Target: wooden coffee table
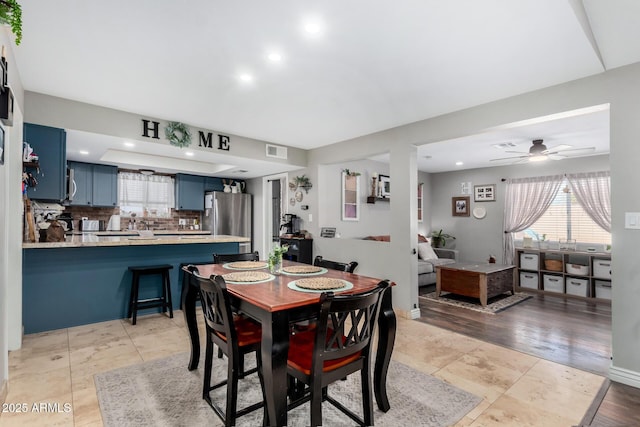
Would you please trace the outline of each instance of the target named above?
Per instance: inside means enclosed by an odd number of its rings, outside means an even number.
[[[513,295],[515,291],[515,276],[516,272],[515,265],[509,265],[474,263],[455,263],[436,267],[436,296],[439,297],[442,291],[448,292],[474,298],[479,298],[481,305],[486,306],[488,298],[510,291]]]

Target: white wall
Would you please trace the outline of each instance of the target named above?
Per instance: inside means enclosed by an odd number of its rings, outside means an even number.
[[[18,70],[14,67],[13,43],[8,35],[8,29],[5,25],[0,31],[0,45],[4,46],[8,65],[8,83],[14,94],[14,118],[12,126],[4,126],[4,165],[0,165],[0,199],[4,208],[0,210],[0,401],[4,400],[3,391],[9,376],[8,367],[8,351],[19,348],[21,344],[22,296],[21,290],[22,260],[21,244],[22,240],[22,200],[20,191],[22,167],[22,134],[24,95]]]
[[[446,242],[448,246],[459,250],[460,259],[464,261],[486,261],[491,253],[501,259],[503,253],[502,249],[504,200],[505,183],[500,179],[551,175],[562,173],[571,173],[609,170],[609,155],[542,162],[432,174],[431,212],[434,230],[442,228],[444,232],[455,236],[456,240]],[[470,195],[470,210],[478,206],[484,207],[488,213],[484,219],[475,219],[472,214],[468,217],[452,216],[451,198],[460,195],[461,182],[470,182],[474,185],[496,184],[496,202],[474,202],[473,194]]]

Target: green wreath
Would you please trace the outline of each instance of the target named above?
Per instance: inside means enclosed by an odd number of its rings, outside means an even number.
[[[165,135],[171,144],[172,145],[177,146],[181,148],[189,146],[191,143],[191,134],[188,128],[185,124],[178,122],[169,122],[165,129]]]

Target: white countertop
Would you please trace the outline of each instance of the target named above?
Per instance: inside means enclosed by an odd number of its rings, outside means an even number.
[[[23,249],[42,248],[89,247],[126,246],[184,244],[217,243],[250,242],[249,238],[236,236],[222,235],[214,236],[201,231],[175,231],[161,230],[159,231],[154,231],[154,236],[150,237],[143,237],[134,232],[94,232],[76,233],[66,236],[65,242],[26,242],[22,244]]]

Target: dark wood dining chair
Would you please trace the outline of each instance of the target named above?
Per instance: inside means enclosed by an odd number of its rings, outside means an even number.
[[[195,280],[201,295],[201,304],[206,325],[206,344],[203,387],[202,397],[227,426],[234,426],[237,418],[254,411],[264,406],[264,389],[260,348],[262,333],[260,324],[246,317],[234,315],[231,308],[230,301],[225,282],[222,276],[200,277],[196,266],[191,265],[186,268],[191,272],[191,280]],[[242,377],[258,372],[263,397],[262,401],[237,410],[238,382],[242,372]],[[213,385],[211,383],[214,343],[227,358],[227,379]],[[226,406],[224,411],[211,399],[210,391],[226,385]],[[256,356],[257,367],[243,373],[244,355],[254,352]]]
[[[373,402],[371,372],[371,342],[377,323],[383,291],[391,284],[386,280],[379,283],[375,289],[364,293],[349,295],[335,295],[331,292],[323,293],[320,300],[320,306],[317,318],[317,327],[291,335],[287,369],[289,375],[307,386],[302,395],[290,403],[288,409],[292,409],[308,401],[312,402],[310,408],[311,426],[322,426],[322,417],[321,404],[325,400],[347,415],[359,425],[366,426],[373,425]],[[363,419],[328,394],[328,385],[358,371],[361,375],[363,410]]]
[[[321,256],[316,256],[314,260],[314,266],[324,267],[324,268],[342,271],[353,273],[358,265],[358,262],[354,261],[347,263],[340,262],[328,260],[325,259]]]
[[[219,254],[213,253],[213,264],[220,264],[229,262],[242,261],[259,261],[259,254],[257,250],[253,252],[249,253],[223,254]]]

